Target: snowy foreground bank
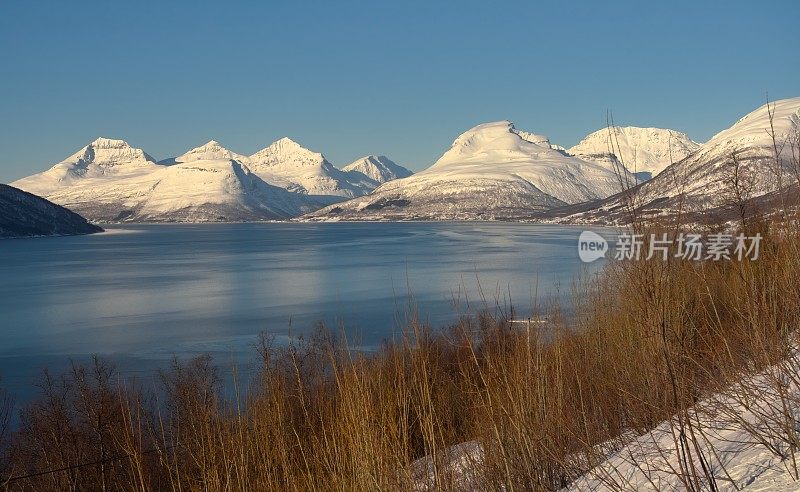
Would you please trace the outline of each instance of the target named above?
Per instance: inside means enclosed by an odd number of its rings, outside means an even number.
[[[595,451],[602,456],[599,463],[566,487],[564,491],[609,490],[706,490],[733,491],[793,491],[800,490],[800,385],[800,354],[796,349],[785,361],[760,372],[746,377],[726,391],[709,397],[688,410],[684,418],[665,421],[649,432],[605,446],[610,452]],[[437,490],[434,461],[438,464],[438,477],[446,483],[456,483],[460,490],[482,490],[482,447],[477,441],[471,441],[453,446],[434,460],[430,456],[416,461],[411,467],[420,491]]]

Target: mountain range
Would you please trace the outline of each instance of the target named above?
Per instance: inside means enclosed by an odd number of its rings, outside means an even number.
[[[369,220],[420,219],[455,220],[464,219],[510,219],[528,216],[532,213],[606,197],[616,193],[621,179],[610,165],[578,159],[552,147],[547,137],[518,130],[508,120],[477,125],[456,138],[449,150],[427,169],[407,178],[389,181],[380,186],[369,195],[325,208],[311,215],[312,218],[335,218]],[[634,180],[633,176],[624,176],[628,180]]]
[[[780,189],[793,189],[795,194],[800,184],[800,96],[763,105],[740,119],[730,127],[718,133],[685,157],[666,168],[653,178],[621,193],[597,201],[549,211],[549,218],[562,222],[615,224],[629,221],[632,211],[641,219],[652,219],[687,214],[699,219],[703,217],[727,218],[731,216],[731,208],[735,208],[735,201],[776,203],[773,195]]]
[[[384,157],[366,156],[342,170],[335,167],[320,153],[309,150],[288,138],[283,138],[248,157],[231,151],[214,140],[178,156],[156,162],[151,156],[121,140],[99,138],[44,172],[13,182],[13,186],[44,197],[96,221],[179,221],[184,222],[282,220],[298,216],[329,204],[368,193],[387,180],[410,175],[409,171]]]
[[[592,132],[570,149],[552,144],[547,136],[518,129],[508,120],[479,124],[458,136],[447,151],[428,168],[415,174],[383,156],[368,155],[339,169],[321,155],[285,137],[251,155],[237,154],[213,140],[179,156],[159,161],[121,140],[100,138],[43,172],[12,183],[16,187],[44,197],[96,221],[206,221],[311,220],[532,220],[570,222],[621,223],[633,205],[639,217],[662,217],[682,212],[699,213],[724,210],[732,171],[746,183],[748,196],[767,203],[781,183],[796,176],[800,187],[799,144],[800,98],[791,98],[760,107],[701,145],[675,129],[612,127]]]
[[[448,151],[429,168],[410,177],[385,183],[366,196],[329,206],[306,216],[307,220],[521,220],[616,224],[630,220],[630,199],[640,218],[655,218],[683,212],[699,213],[721,210],[727,199],[734,154],[742,175],[747,180],[749,198],[756,198],[774,192],[778,175],[783,175],[786,182],[795,175],[800,186],[798,135],[800,127],[800,97],[763,105],[702,145],[678,131],[651,128],[615,127],[592,133],[575,146],[566,150],[551,144],[546,137],[518,130],[508,121],[479,125],[459,136]],[[781,171],[776,173],[776,148],[770,135],[774,130]]]

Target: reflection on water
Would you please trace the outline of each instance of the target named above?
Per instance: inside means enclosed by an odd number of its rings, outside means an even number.
[[[318,322],[345,327],[367,348],[396,333],[407,312],[412,294],[423,318],[438,326],[452,320],[458,311],[511,302],[519,314],[528,314],[537,291],[540,298],[559,290],[564,292],[585,267],[577,258],[576,241],[581,229],[557,226],[485,223],[337,223],[329,224],[250,224],[110,226],[109,233],[89,236],[0,241],[0,373],[5,379],[26,378],[44,364],[63,364],[67,358],[99,353],[139,367],[177,355],[215,352],[236,358],[249,353],[258,333],[265,330],[284,337],[307,332]]]

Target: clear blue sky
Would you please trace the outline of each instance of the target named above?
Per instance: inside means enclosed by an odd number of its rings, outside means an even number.
[[[431,164],[460,132],[486,120],[511,119],[520,128],[549,135],[553,142],[568,146],[605,124],[605,109],[612,109],[619,124],[678,128],[701,142],[762,103],[767,90],[772,98],[800,96],[800,1],[752,2],[443,2],[217,2],[74,2],[7,0],[0,2],[0,181],[5,182],[43,170],[100,135],[124,139],[159,158],[175,155],[213,138],[239,153],[251,153],[286,135],[342,165],[363,154],[381,153],[417,171]]]

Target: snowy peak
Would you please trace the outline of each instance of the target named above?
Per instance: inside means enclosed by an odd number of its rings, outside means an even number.
[[[140,149],[133,147],[123,140],[99,138],[46,171],[16,181],[11,185],[40,196],[48,197],[58,189],[98,179],[108,179],[112,177],[122,177],[136,175],[151,172],[159,167],[150,156]]]
[[[779,142],[793,137],[800,127],[800,97],[774,101],[773,102],[763,105],[740,119],[731,127],[717,134],[703,146],[704,150],[722,145],[727,146],[772,146],[772,138],[770,134],[771,125]],[[772,115],[772,121],[770,124],[770,111]]]
[[[298,143],[287,137],[283,137],[261,150],[250,156],[250,160],[256,168],[265,166],[269,167],[290,168],[320,167],[327,163],[324,157],[321,153],[315,152],[303,147]]]
[[[374,189],[376,183],[362,175],[356,176],[337,169],[320,153],[309,150],[286,136],[274,142],[267,147],[250,156],[248,160],[248,166],[254,173],[269,183],[273,183],[292,191],[310,195],[328,195],[334,197],[351,197],[363,195]]]
[[[294,152],[300,150],[307,150],[295,141],[288,137],[282,137],[271,144],[273,147],[282,149],[288,152]]]
[[[192,149],[185,154],[195,154],[218,153],[233,153],[224,147],[217,141],[212,139],[203,145]]]
[[[178,163],[191,162],[201,160],[224,160],[228,159],[246,163],[248,157],[235,153],[224,147],[217,140],[211,140],[205,144],[190,150],[180,156],[159,161],[159,164],[170,165]]]
[[[454,164],[462,164],[471,162],[482,163],[488,166],[494,166],[506,163],[545,159],[561,153],[552,146],[548,137],[530,132],[517,130],[511,121],[506,120],[478,125],[463,133],[454,141],[451,147],[430,169],[437,169]]]
[[[566,151],[570,154],[590,161],[604,162],[614,158],[622,163],[632,172],[648,174],[654,176],[671,164],[684,158],[699,148],[700,144],[693,141],[684,133],[669,129],[614,126],[598,130],[588,135],[575,146]]]
[[[126,142],[122,140],[118,139],[112,139],[104,137],[99,137],[88,145],[95,148],[112,149],[117,149],[130,148],[130,145]]]
[[[300,145],[300,144],[288,137],[282,137],[261,150],[252,155],[251,158],[256,159],[260,157],[272,157],[291,158],[299,156],[317,156],[322,157],[322,153],[314,152]]]
[[[452,144],[450,149],[437,162],[443,162],[460,157],[484,153],[496,150],[513,150],[518,147],[518,141],[523,141],[514,131],[513,123],[504,119],[503,121],[491,122],[478,125],[468,130],[457,137]]]
[[[368,155],[357,160],[341,169],[346,172],[352,171],[361,173],[380,184],[396,179],[404,178],[410,176],[412,172],[389,159],[385,156]]]
[[[501,120],[499,121],[489,122],[479,124],[460,134],[454,141],[452,145],[454,147],[468,146],[482,140],[490,140],[513,132],[514,126],[510,120]]]
[[[128,164],[127,165],[139,166],[154,162],[153,158],[140,149],[131,146],[123,140],[100,137],[60,163],[76,164],[80,166],[85,166],[91,164],[108,167],[111,167]]]

